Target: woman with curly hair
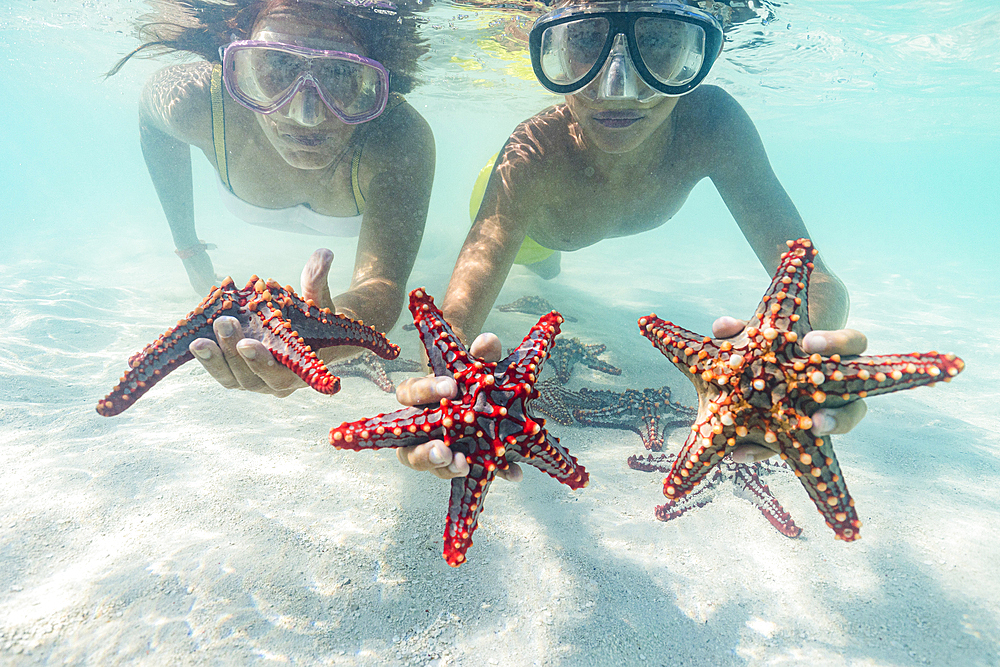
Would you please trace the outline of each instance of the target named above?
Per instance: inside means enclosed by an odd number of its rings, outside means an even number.
[[[428,124],[401,96],[414,86],[417,60],[426,50],[409,9],[380,0],[158,0],[152,20],[139,30],[147,41],[117,64],[111,75],[136,53],[190,52],[204,59],[156,71],[145,86],[140,103],[141,145],[147,166],[192,286],[204,294],[217,279],[205,244],[196,235],[190,147],[199,148],[217,170],[221,196],[231,211],[249,223],[283,231],[359,238],[353,277],[348,290],[332,299],[326,281],[333,253],[318,249],[303,269],[303,296],[387,332],[401,313],[405,286],[423,233],[435,166],[434,140]],[[284,395],[305,384],[273,359],[261,342],[244,338],[237,323],[221,317],[215,326],[218,342],[200,338],[190,346],[195,356],[224,386]],[[344,356],[334,347],[319,353],[326,361]]]

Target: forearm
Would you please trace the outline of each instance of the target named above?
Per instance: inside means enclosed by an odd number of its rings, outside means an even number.
[[[350,289],[334,297],[336,312],[363,321],[380,332],[387,333],[395,324],[403,308],[404,302],[403,286],[399,282],[386,279],[371,279],[356,285],[352,285]]]
[[[457,261],[444,298],[441,304],[442,312],[456,334],[467,345],[480,333],[506,279],[520,243],[502,244],[490,243],[473,239],[471,233]]]
[[[827,270],[817,267],[810,280],[809,291],[809,317],[811,327],[815,330],[836,330],[844,328],[848,318],[850,302],[848,292],[845,285],[838,277]]]
[[[152,181],[170,228],[175,246],[179,249],[191,248],[199,243],[194,221],[192,164],[189,145],[174,138],[145,122],[140,121],[140,138],[143,155]]]

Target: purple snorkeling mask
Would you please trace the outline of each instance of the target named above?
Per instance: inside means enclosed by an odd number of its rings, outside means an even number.
[[[345,124],[358,124],[374,120],[385,110],[389,89],[389,74],[383,65],[377,61],[348,52],[321,50],[269,41],[240,40],[220,48],[224,85],[231,96],[242,105],[257,113],[270,114],[289,103],[299,91],[306,87],[312,87],[329,110]]]

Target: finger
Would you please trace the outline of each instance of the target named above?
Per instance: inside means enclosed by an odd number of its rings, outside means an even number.
[[[439,478],[446,479],[468,475],[469,467],[464,455],[455,453],[440,440],[434,440],[420,445],[396,449],[398,460],[405,466],[418,471],[430,471]]]
[[[437,403],[443,398],[454,398],[457,393],[457,385],[453,377],[424,376],[423,377],[409,378],[398,385],[396,391],[397,401],[403,405],[412,406]]]
[[[492,333],[481,333],[473,342],[469,350],[472,355],[486,361],[496,362],[500,360],[502,356],[502,346],[499,337]]]
[[[236,346],[236,350],[241,356],[250,372],[254,374],[261,384],[258,390],[265,390],[265,386],[269,391],[266,393],[273,393],[285,396],[297,389],[305,386],[305,382],[293,371],[277,362],[272,353],[259,340],[243,338]]]
[[[802,339],[802,348],[808,354],[816,353],[827,356],[835,354],[850,356],[862,354],[867,349],[867,338],[863,333],[852,329],[843,329],[839,330],[825,331],[820,330],[808,332]]]
[[[246,362],[237,349],[237,344],[244,339],[240,323],[235,317],[223,316],[214,321],[213,328],[219,346],[230,371],[241,389],[258,390],[265,385],[262,380],[252,371],[248,368]]]
[[[867,406],[864,400],[855,400],[840,408],[819,410],[812,415],[813,425],[811,431],[818,436],[847,433],[857,425],[865,415],[867,411]]]
[[[313,252],[302,271],[300,279],[304,299],[311,299],[320,307],[334,309],[333,301],[328,282],[328,276],[334,256],[332,250],[321,248]]]
[[[231,389],[237,389],[241,387],[237,380],[230,370],[221,350],[214,340],[206,338],[198,338],[190,343],[188,348],[195,358],[215,380],[225,387]]]
[[[746,325],[746,322],[729,316],[722,316],[715,320],[712,327],[713,338],[730,338],[740,333]]]
[[[518,464],[511,462],[508,465],[508,470],[497,470],[497,476],[502,478],[507,481],[512,482],[520,482],[524,476],[521,468]]]
[[[433,474],[443,479],[451,479],[455,477],[467,477],[470,471],[470,467],[464,454],[456,451],[453,455],[452,462],[445,468],[434,469]]]
[[[778,453],[761,445],[745,444],[737,446],[731,454],[732,458],[736,463],[749,464],[765,460]]]

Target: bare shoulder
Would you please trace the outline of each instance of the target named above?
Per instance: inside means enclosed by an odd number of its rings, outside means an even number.
[[[170,66],[157,71],[146,82],[140,100],[140,123],[150,125],[184,142],[198,146],[211,144],[211,82],[212,64],[204,61]]]
[[[569,159],[573,152],[574,141],[579,146],[579,139],[582,135],[566,105],[560,104],[544,110],[517,125],[502,150],[497,169],[511,187],[519,182],[538,185],[544,189],[545,185],[541,182],[560,173],[559,166]]]
[[[675,110],[678,127],[688,133],[703,139],[721,139],[734,136],[739,137],[755,127],[746,112],[737,100],[722,88],[711,85],[703,85],[681,98]]]
[[[435,155],[433,133],[430,126],[420,113],[408,103],[404,101],[387,112],[381,117],[371,122],[374,124],[365,140],[363,157],[380,162],[385,161],[395,162],[413,160],[419,163],[429,163],[433,167]]]

